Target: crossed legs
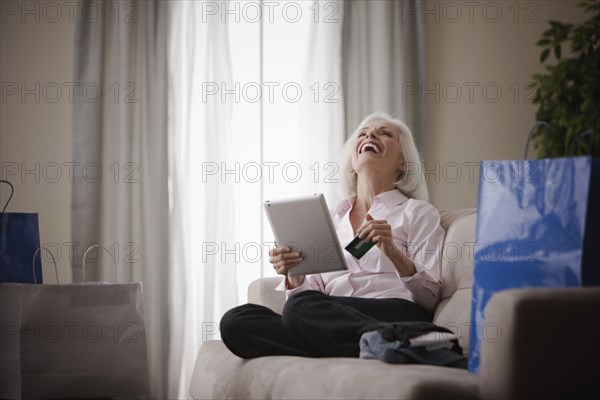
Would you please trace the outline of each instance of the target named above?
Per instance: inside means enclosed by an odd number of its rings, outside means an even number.
[[[224,315],[220,324],[221,336],[226,346],[235,354],[243,358],[251,358],[274,355],[288,355],[312,357],[359,357],[359,348],[360,330],[376,322],[431,321],[431,315],[415,303],[402,299],[367,299],[361,298],[329,296],[316,291],[309,290],[297,294],[288,299],[281,315],[261,305],[247,304],[233,308]]]

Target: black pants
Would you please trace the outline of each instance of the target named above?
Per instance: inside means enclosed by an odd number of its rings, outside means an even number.
[[[433,317],[417,304],[403,299],[372,299],[329,296],[316,291],[309,290],[290,297],[285,304],[282,315],[276,313],[266,307],[254,304],[246,304],[229,310],[223,317],[220,323],[221,337],[226,346],[235,354],[243,358],[251,358],[274,355],[289,355],[313,357],[359,357],[359,348],[360,330],[376,322],[431,321]]]

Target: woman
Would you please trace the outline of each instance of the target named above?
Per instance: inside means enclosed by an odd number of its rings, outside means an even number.
[[[302,276],[287,277],[287,272],[301,262],[302,255],[284,246],[270,250],[270,260],[276,272],[285,277],[277,290],[286,290],[287,299],[282,316],[261,305],[247,304],[228,311],[221,320],[220,327],[223,341],[233,353],[243,358],[250,358],[272,355],[292,355],[318,357],[333,356],[358,357],[361,329],[378,322],[417,321],[430,321],[441,288],[440,275],[441,251],[445,233],[441,226],[438,211],[427,202],[427,189],[421,173],[421,162],[411,132],[405,124],[382,113],[375,113],[366,118],[345,144],[341,166],[343,174],[342,189],[348,197],[341,201],[332,214],[341,245],[349,243],[356,235],[372,240],[376,245],[359,260],[345,252],[349,270]]]

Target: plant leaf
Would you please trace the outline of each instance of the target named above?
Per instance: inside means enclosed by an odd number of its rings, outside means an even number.
[[[552,28],[556,29],[560,29],[564,27],[564,24],[557,21],[550,20],[549,22],[552,27]]]
[[[556,58],[560,60],[561,54],[561,47],[562,46],[558,45],[554,47],[554,53],[556,57]]]
[[[550,53],[550,48],[547,48],[541,53],[540,58],[540,62],[543,63],[548,57]]]
[[[541,46],[548,45],[550,43],[550,39],[540,39],[536,44],[536,45]]]

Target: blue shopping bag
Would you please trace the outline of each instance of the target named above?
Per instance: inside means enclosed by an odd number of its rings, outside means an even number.
[[[5,205],[0,213],[0,282],[36,283],[42,283],[42,278],[41,257],[34,257],[35,253],[40,247],[40,241],[38,215],[37,213],[7,213],[5,211],[12,197],[14,190],[13,186],[8,181],[0,180],[0,183],[4,183],[10,185],[11,193]]]
[[[592,248],[600,243],[600,213],[593,205],[600,205],[600,162],[589,157],[567,157],[553,159],[485,161],[480,162],[480,178],[478,202],[477,241],[474,263],[474,280],[472,298],[469,371],[475,373],[479,371],[481,344],[486,340],[496,340],[499,333],[496,326],[489,333],[485,321],[486,305],[494,293],[505,289],[528,287],[575,287],[585,285],[600,285],[600,268]],[[507,334],[510,327],[499,327]]]

